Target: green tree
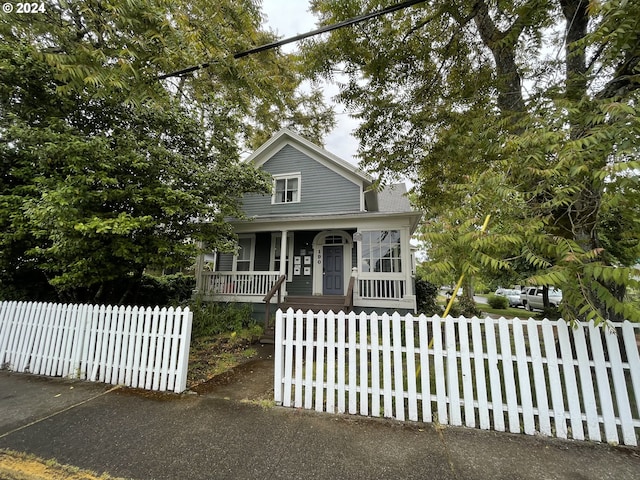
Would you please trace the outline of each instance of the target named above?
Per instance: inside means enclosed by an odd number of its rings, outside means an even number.
[[[285,123],[312,138],[322,133],[332,121],[315,93],[301,94],[295,72],[296,58],[274,52],[243,61],[233,61],[231,54],[272,37],[259,29],[261,19],[257,1],[185,2],[112,0],[71,3],[63,1],[46,3],[46,12],[27,16],[3,15],[0,19],[0,283],[0,295],[34,298],[45,281],[56,289],[52,293],[65,300],[123,302],[129,297],[147,266],[164,267],[183,266],[195,255],[197,240],[226,252],[235,248],[235,238],[226,218],[242,216],[239,199],[244,192],[262,192],[270,187],[268,179],[239,161],[239,154]],[[205,61],[213,63],[211,68],[187,77],[158,81],[160,74]],[[319,113],[312,122],[307,112]]]
[[[349,29],[337,30],[327,38],[308,42],[305,52],[310,76],[332,77],[338,70],[347,75],[340,98],[362,122],[357,131],[363,165],[387,177],[406,175],[415,179],[417,198],[429,217],[436,219],[455,208],[473,212],[477,217],[510,209],[510,215],[501,215],[504,229],[520,236],[520,255],[541,271],[529,281],[564,289],[563,316],[568,319],[640,319],[640,311],[623,300],[626,286],[637,286],[631,266],[639,256],[638,152],[640,145],[638,82],[640,53],[640,2],[616,1],[601,3],[576,0],[531,0],[518,2],[482,1],[428,2]],[[316,0],[311,5],[322,23],[330,23],[382,7],[381,0]]]

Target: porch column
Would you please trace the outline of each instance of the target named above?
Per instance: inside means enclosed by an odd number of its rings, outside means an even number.
[[[413,252],[412,254],[410,239],[410,230],[402,228],[401,231],[401,243],[403,252],[401,255],[403,264],[402,267],[405,274],[406,288],[405,296],[414,296],[413,280],[414,278],[413,265]]]
[[[287,244],[287,240],[288,230],[282,230],[281,233],[280,257],[280,267],[279,276],[286,275],[286,266]],[[291,279],[286,279],[289,280]]]
[[[196,261],[196,278],[195,293],[202,293],[203,289],[203,266],[204,262],[203,243],[201,242],[197,242],[197,245],[200,251],[199,252]]]

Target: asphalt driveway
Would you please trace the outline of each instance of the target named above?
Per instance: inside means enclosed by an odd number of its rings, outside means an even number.
[[[227,382],[221,390],[214,388],[204,394],[155,394],[102,385],[0,372],[0,447],[34,454],[43,458],[55,458],[58,462],[117,476],[138,479],[200,479],[231,478],[254,479],[276,478],[335,479],[405,478],[464,479],[640,479],[640,451],[635,449],[459,428],[437,428],[432,424],[415,424],[345,415],[318,414],[301,410],[270,407],[249,398],[241,400],[230,399],[225,394],[232,382]],[[265,372],[255,369],[257,376]]]

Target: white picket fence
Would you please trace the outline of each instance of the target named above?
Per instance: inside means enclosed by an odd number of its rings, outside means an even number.
[[[285,313],[278,311],[276,317],[274,395],[276,404],[320,411],[377,416],[529,434],[637,445],[640,431],[640,362],[637,340],[640,333],[640,325],[627,322],[612,325],[611,329],[601,329],[588,322],[572,329],[562,320],[552,321],[462,318],[363,314],[296,312],[290,309]]]
[[[18,372],[28,372],[41,375],[68,377],[158,391],[173,391],[179,393],[185,390],[192,322],[192,314],[189,309],[122,307],[24,302],[0,302],[0,367]]]

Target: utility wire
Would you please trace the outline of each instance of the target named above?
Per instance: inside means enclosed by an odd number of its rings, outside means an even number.
[[[357,16],[350,19],[320,28],[312,31],[260,46],[234,54],[232,58],[237,59],[275,48],[313,36],[328,32],[365,21],[373,18],[404,9],[425,1],[426,0],[407,0],[374,12]],[[159,76],[158,79],[161,80],[172,77],[179,77],[210,66],[216,62],[208,62]]]

